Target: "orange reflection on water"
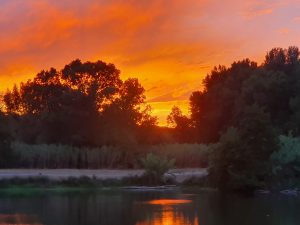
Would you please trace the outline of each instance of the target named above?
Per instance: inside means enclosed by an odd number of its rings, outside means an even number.
[[[146,202],[147,204],[152,205],[156,205],[162,208],[158,212],[154,212],[151,216],[147,218],[147,220],[136,223],[136,225],[198,225],[199,221],[197,215],[193,218],[188,217],[183,214],[183,212],[178,211],[175,206],[178,205],[191,203],[192,201],[191,200],[175,199],[161,199],[157,200],[153,200]]]
[[[154,205],[170,205],[185,204],[193,202],[191,200],[179,199],[158,199],[156,200],[152,200],[147,202],[147,204]]]

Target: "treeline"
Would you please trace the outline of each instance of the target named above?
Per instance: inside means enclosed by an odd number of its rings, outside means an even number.
[[[52,143],[81,146],[124,145],[131,145],[139,143],[155,143],[160,142],[159,135],[155,133],[156,118],[150,115],[150,108],[145,102],[145,91],[137,79],[132,78],[124,81],[120,79],[120,72],[114,65],[99,61],[94,63],[90,62],[83,63],[79,60],[75,60],[59,71],[53,68],[47,71],[42,71],[36,75],[33,79],[14,87],[3,95],[3,105],[4,117],[9,124],[9,133],[13,140],[31,144],[54,144]]]
[[[39,72],[35,77],[8,90],[2,95],[2,109],[0,113],[0,168],[12,167],[17,168],[137,168],[141,166],[140,159],[150,152],[155,152],[157,155],[171,157],[177,160],[176,165],[181,167],[198,166],[203,166],[207,165],[206,154],[201,153],[197,144],[175,147],[169,143],[176,143],[170,128],[157,127],[157,119],[151,115],[151,108],[145,101],[145,90],[136,78],[131,78],[124,81],[120,78],[120,71],[113,65],[101,61],[84,63],[79,60],[75,60],[60,70],[52,68],[46,71]],[[185,158],[190,155],[190,159]]]
[[[251,188],[264,187],[273,184],[274,179],[278,181],[279,171],[281,171],[281,183],[298,183],[300,161],[299,154],[292,153],[287,147],[294,149],[299,146],[300,126],[300,72],[299,49],[293,46],[287,49],[275,48],[268,52],[262,65],[247,59],[235,62],[229,67],[221,66],[215,67],[203,81],[203,90],[192,93],[190,100],[190,115],[186,116],[182,114],[179,108],[174,107],[169,117],[169,122],[174,126],[176,136],[179,140],[188,142],[217,143],[211,153],[210,168],[210,175],[212,183],[223,188]]]
[[[151,116],[151,109],[145,102],[145,91],[137,79],[132,78],[124,81],[120,79],[120,71],[112,64],[108,64],[101,61],[83,63],[79,60],[73,61],[61,70],[51,69],[37,74],[33,79],[19,85],[4,93],[2,101],[1,123],[0,132],[2,142],[1,159],[12,157],[9,150],[10,142],[32,145],[52,144],[96,149],[105,146],[121,147],[124,152],[133,152],[142,147],[144,149],[151,145],[161,146],[167,143],[197,143],[209,146],[210,158],[209,162],[210,182],[218,187],[229,188],[250,188],[265,187],[275,181],[279,175],[284,179],[294,180],[300,176],[298,151],[300,131],[300,71],[299,48],[292,46],[287,49],[275,48],[267,53],[264,62],[260,65],[248,59],[235,62],[230,67],[220,66],[216,67],[205,77],[200,91],[193,92],[190,97],[190,115],[184,115],[179,108],[175,106],[168,117],[168,122],[171,128],[159,128],[155,117]],[[5,167],[8,161],[4,160],[1,165]],[[295,152],[290,153],[289,148]]]

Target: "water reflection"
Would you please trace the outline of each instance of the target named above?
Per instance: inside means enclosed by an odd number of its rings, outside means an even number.
[[[217,192],[203,191],[181,191],[181,190],[162,192],[139,192],[112,190],[107,191],[57,192],[48,192],[37,194],[30,194],[22,195],[0,193],[0,225],[24,224],[29,225],[95,225],[195,225],[197,224],[206,225],[287,225],[300,224],[300,216],[299,212],[300,204],[300,197],[288,197],[280,195],[252,196],[253,197],[246,196],[226,195]]]
[[[181,199],[156,199],[158,200],[153,200],[146,202],[146,204],[155,205],[164,205],[162,206],[172,205],[185,204],[193,202],[191,200]]]
[[[136,225],[198,225],[199,223],[197,215],[190,217],[184,214],[184,211],[182,211],[182,207],[184,207],[184,204],[189,204],[193,202],[191,200],[181,199],[155,199],[157,200],[152,200],[145,203],[151,206],[155,207],[153,211],[151,210],[148,211],[149,213],[145,220],[137,222]]]
[[[0,214],[0,225],[42,225],[42,224],[37,222],[38,220],[37,216],[32,215],[20,214]]]

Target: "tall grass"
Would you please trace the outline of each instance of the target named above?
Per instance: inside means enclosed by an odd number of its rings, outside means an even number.
[[[44,144],[38,145],[30,145],[22,143],[13,143],[11,147],[17,158],[16,167],[29,168],[96,168],[115,168],[122,167],[123,152],[119,148],[115,147],[110,147],[106,146],[95,148],[77,147],[62,145],[53,145],[55,144],[48,145]]]
[[[150,146],[147,148],[147,152],[151,152],[172,159],[176,159],[176,164],[175,162],[176,167],[206,167],[208,164],[208,154],[211,148],[210,145],[198,144],[166,144],[164,145],[156,145]]]
[[[207,164],[207,157],[210,147],[206,145],[196,144],[169,144],[159,145],[141,146],[129,148],[129,147],[106,146],[90,148],[86,147],[79,147],[63,145],[46,144],[32,145],[21,143],[12,143],[11,148],[15,155],[16,161],[12,167],[19,168],[88,168],[92,169],[107,168],[138,168],[142,166],[140,159],[149,153],[153,153],[159,156],[165,157],[176,160],[175,167],[205,167]]]

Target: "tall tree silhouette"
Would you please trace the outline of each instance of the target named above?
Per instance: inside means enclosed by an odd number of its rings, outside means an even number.
[[[148,111],[142,109],[146,107],[145,100],[144,89],[140,84],[137,79],[129,79],[123,82],[120,77],[120,71],[112,64],[108,64],[102,61],[82,63],[80,60],[74,60],[60,71],[53,68],[47,71],[42,71],[35,76],[33,80],[29,80],[25,83],[21,83],[18,89],[16,85],[11,91],[9,90],[5,93],[3,99],[7,113],[17,115],[19,121],[18,138],[27,142],[52,142],[80,144],[101,144],[109,142],[116,142],[121,139],[118,130],[126,130],[125,134],[131,136],[130,138],[136,140],[137,129],[144,123],[151,120],[155,126],[155,119],[150,116]],[[32,126],[32,131],[30,132],[24,127]]]

